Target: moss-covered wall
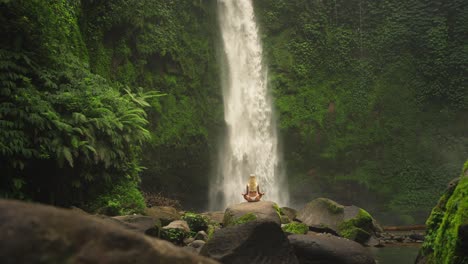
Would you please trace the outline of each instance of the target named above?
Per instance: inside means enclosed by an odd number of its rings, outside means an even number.
[[[426,224],[428,228],[426,237],[417,263],[422,263],[435,264],[439,263],[454,264],[468,264],[468,197],[468,160],[464,166],[463,172],[457,185],[447,190],[440,199],[437,205],[433,210]]]
[[[255,0],[255,8],[263,38],[265,52],[268,63],[270,83],[275,101],[293,203],[299,204],[321,196],[329,197],[344,204],[356,204],[369,210],[378,218],[396,224],[422,223],[448,182],[457,175],[458,169],[468,155],[467,123],[468,99],[466,84],[466,66],[467,16],[463,1],[381,1],[361,0],[311,1],[289,0]]]
[[[152,138],[151,143],[145,146],[143,153],[143,166],[147,168],[142,173],[142,188],[146,191],[155,192],[181,200],[185,206],[202,206],[206,203],[210,170],[215,164],[212,154],[216,151],[216,143],[219,133],[223,126],[222,100],[218,69],[217,52],[218,29],[216,17],[216,0],[194,1],[179,0],[175,1],[155,0],[133,1],[90,1],[82,0],[81,28],[86,41],[90,56],[90,66],[93,71],[112,80],[132,86],[139,86],[146,90],[157,90],[167,95],[159,97],[149,115]]]

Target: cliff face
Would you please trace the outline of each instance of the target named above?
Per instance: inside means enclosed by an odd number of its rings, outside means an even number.
[[[422,223],[448,181],[458,174],[458,169],[467,157],[466,116],[468,107],[465,69],[466,59],[453,59],[465,55],[463,40],[467,40],[466,17],[462,1],[378,1],[359,0],[343,1],[298,1],[255,0],[256,13],[263,36],[264,48],[269,67],[269,78],[276,105],[276,110],[293,201],[298,203],[322,196],[329,197],[343,204],[356,204],[367,209],[377,217],[394,224]]]
[[[422,248],[418,257],[417,263],[423,263],[434,264],[438,263],[457,264],[464,264],[468,263],[468,168],[468,160],[464,167],[463,172],[458,182],[454,182],[446,191],[439,201],[436,207],[434,207],[430,216],[427,222],[427,234]]]
[[[216,1],[187,1],[183,0],[171,1],[161,0],[127,1],[82,1],[82,11],[80,23],[90,55],[90,66],[93,71],[109,79],[131,86],[141,87],[145,90],[156,90],[167,95],[159,98],[149,113],[150,129],[152,137],[151,142],[144,147],[142,165],[146,168],[142,173],[142,190],[168,195],[181,200],[188,206],[207,204],[207,190],[211,169],[216,165],[213,157],[216,152],[217,139],[223,127],[222,99],[217,58],[218,27],[216,13]]]

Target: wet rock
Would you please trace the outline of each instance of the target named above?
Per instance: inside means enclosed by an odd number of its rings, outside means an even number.
[[[207,212],[200,214],[208,218],[210,222],[218,224],[222,224],[223,223],[224,213],[223,211],[216,211],[212,212]]]
[[[144,234],[152,234],[157,233],[157,229],[158,230],[156,221],[153,218],[145,216],[139,215],[129,215],[125,216],[118,216],[109,218],[109,220],[114,222],[129,230],[138,232]]]
[[[294,208],[285,207],[281,207],[281,211],[292,221],[292,220],[296,219],[297,213],[298,213],[297,210],[293,209]]]
[[[215,261],[192,254],[174,246],[167,242],[129,231],[114,223],[91,216],[84,215],[67,210],[43,205],[5,200],[0,200],[0,254],[1,262],[5,264],[24,263],[32,264],[39,263],[151,263],[156,260],[160,263],[216,263]]]
[[[201,250],[206,243],[205,241],[199,240],[195,240],[187,246],[188,249],[193,252],[197,254],[199,254]]]
[[[208,239],[208,234],[207,236],[206,232],[202,231],[198,231],[200,232],[196,232],[198,233],[196,234],[194,239],[197,240],[207,241]]]
[[[317,198],[308,204],[298,212],[297,219],[311,227],[311,231],[321,232],[319,228],[333,230],[333,232],[329,231],[327,233],[337,234],[341,236],[355,241],[364,244],[373,236],[378,236],[382,229],[381,228],[368,212],[356,206],[343,206],[329,199],[323,198]]]
[[[353,241],[327,234],[319,234],[315,235],[292,235],[288,237],[290,243],[293,247],[296,255],[300,263],[329,264],[375,264],[375,261],[368,251],[359,244]]]
[[[293,264],[298,263],[291,246],[287,238],[277,223],[269,221],[260,221],[256,220],[248,223],[224,228],[216,232],[213,236],[205,245],[201,250],[200,254],[217,260],[225,264],[236,263],[276,264],[283,263],[289,263]]]

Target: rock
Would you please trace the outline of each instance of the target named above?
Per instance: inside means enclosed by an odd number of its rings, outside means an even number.
[[[188,245],[188,248],[191,249],[192,252],[199,254],[201,250],[206,243],[205,241],[200,240],[196,240],[194,241]]]
[[[225,211],[223,221],[223,225],[228,226],[246,222],[256,220],[262,220],[274,222],[280,225],[281,221],[280,215],[276,209],[278,207],[275,203],[267,201],[260,201],[258,202],[246,202],[234,205],[229,206]]]
[[[202,231],[199,231],[195,236],[195,240],[199,240],[206,241],[208,240],[208,234],[207,236],[206,232]]]
[[[296,258],[286,236],[276,222],[255,220],[241,225],[227,227],[216,232],[210,240],[205,245],[199,254],[218,260],[224,264],[237,263],[249,263],[264,264],[289,263],[293,264],[298,263]]]
[[[297,219],[311,227],[314,232],[316,227],[329,228],[341,236],[358,242],[364,245],[371,236],[377,236],[381,229],[370,215],[368,212],[356,206],[343,206],[329,199],[323,198],[318,198],[307,204],[303,209],[301,209],[298,213]]]
[[[412,234],[411,235],[410,233],[409,238],[413,240],[418,241],[424,240],[424,235],[415,233]]]
[[[145,234],[151,235],[158,234],[158,229],[156,221],[152,218],[147,216],[137,215],[129,215],[125,216],[121,216],[111,217],[107,219],[114,222],[129,230],[134,231]]]
[[[186,221],[182,220],[176,220],[174,221],[173,221],[169,224],[168,225],[163,227],[163,229],[178,229],[188,233],[189,231],[190,233],[190,229]]]
[[[288,237],[290,243],[293,247],[296,255],[300,263],[329,264],[375,264],[375,261],[368,251],[359,244],[353,241],[327,234],[319,234],[315,235],[292,235]]]
[[[331,200],[324,198],[318,198],[307,204],[304,208],[299,211],[297,217],[300,221],[310,226],[326,226],[334,230],[338,230],[338,226],[343,222],[344,216],[344,206],[341,205]]]
[[[172,207],[164,206],[156,206],[149,208],[145,209],[145,214],[150,217],[154,219],[159,219],[160,222],[161,220],[161,225],[164,226],[175,220],[179,220],[180,216],[176,209]]]
[[[297,214],[297,210],[293,209],[294,208],[285,207],[281,207],[281,209],[282,213],[288,217],[291,221],[295,219],[296,219]]]
[[[312,225],[310,227],[309,225],[309,230],[318,233],[324,233],[331,234],[336,236],[340,236],[336,231],[326,226],[322,226]]]
[[[151,263],[156,260],[160,263],[216,263],[215,261],[189,253],[166,242],[123,229],[119,225],[91,216],[84,215],[65,209],[60,209],[50,206],[6,200],[0,200],[0,250],[1,262],[5,264],[24,263]]]
[[[379,239],[378,239],[374,237],[369,237],[371,238],[367,241],[366,241],[365,245],[367,246],[374,247],[381,247],[383,246]]]
[[[183,241],[184,244],[187,245],[191,243],[195,240],[193,237],[187,237],[189,238],[185,238]]]
[[[224,213],[223,211],[216,211],[212,212],[207,212],[200,214],[208,218],[209,222],[217,224],[221,224],[223,223]]]
[[[175,220],[168,225],[163,227],[161,231],[161,238],[165,240],[169,241],[177,245],[182,245],[185,238],[189,237],[190,231],[190,230],[186,221],[180,220]]]

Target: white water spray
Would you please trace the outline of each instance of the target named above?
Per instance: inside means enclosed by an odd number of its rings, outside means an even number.
[[[288,188],[283,181],[283,176],[279,169],[278,144],[270,97],[267,88],[267,71],[262,62],[262,48],[255,20],[252,0],[218,0],[218,13],[225,55],[224,105],[225,119],[227,126],[227,132],[224,145],[221,152],[219,172],[215,181],[211,186],[210,209],[220,209],[229,204],[243,202],[242,194],[245,190],[250,173],[256,175],[262,192],[267,192],[263,200],[270,200],[283,205],[287,203],[288,195]]]

